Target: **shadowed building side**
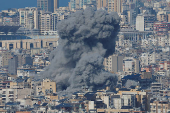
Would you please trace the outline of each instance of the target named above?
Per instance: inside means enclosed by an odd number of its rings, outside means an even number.
[[[21,26],[10,26],[4,25],[0,25],[0,32],[2,32],[6,34],[6,35],[10,32],[14,34],[15,34],[20,27]]]

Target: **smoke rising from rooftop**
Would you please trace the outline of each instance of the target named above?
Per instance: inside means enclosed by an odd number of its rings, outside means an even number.
[[[88,86],[94,90],[98,89],[103,88],[108,85],[113,87],[117,81],[117,77],[110,73],[103,70],[104,69],[103,64],[104,57],[108,57],[108,56],[113,54],[115,49],[115,40],[119,30],[119,22],[120,20],[118,14],[113,12],[109,14],[103,10],[97,10],[97,11],[93,8],[87,8],[86,10],[78,11],[75,13],[70,15],[67,19],[62,21],[57,25],[58,33],[60,37],[59,42],[59,46],[50,54],[51,63],[42,74],[41,78],[49,78],[54,80],[57,84],[57,91],[62,91],[66,90],[66,92],[72,92],[81,90],[81,86]]]

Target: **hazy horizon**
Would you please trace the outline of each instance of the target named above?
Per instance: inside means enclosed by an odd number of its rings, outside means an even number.
[[[32,7],[36,7],[37,5],[37,0],[1,0],[0,3],[0,12],[2,10],[6,10],[10,8],[19,8]],[[59,6],[68,6],[68,2],[71,0],[60,0],[59,2]]]

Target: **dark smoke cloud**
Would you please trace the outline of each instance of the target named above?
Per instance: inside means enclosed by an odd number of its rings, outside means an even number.
[[[103,88],[108,85],[113,87],[117,81],[117,77],[110,73],[103,70],[103,63],[104,57],[109,57],[107,56],[112,55],[115,49],[115,41],[117,34],[119,30],[119,23],[120,19],[117,13],[112,13],[108,14],[105,10],[96,10],[92,8],[87,8],[86,10],[78,11],[75,13],[70,15],[69,18],[58,23],[58,33],[60,37],[59,42],[59,46],[52,52],[50,57],[51,61],[51,65],[43,72],[42,77],[45,78],[45,77],[53,79],[57,84],[57,91],[64,91],[69,92],[80,91],[82,86],[88,86],[94,90],[98,89]]]

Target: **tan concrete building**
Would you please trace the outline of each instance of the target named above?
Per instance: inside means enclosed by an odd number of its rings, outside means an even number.
[[[116,73],[120,71],[123,71],[123,56],[115,54],[114,54],[110,56],[109,57],[104,59],[104,63],[103,63],[105,67],[105,70],[107,70],[111,72]]]
[[[52,21],[52,16],[50,12],[41,12],[40,17],[40,24],[39,28],[40,30],[40,34],[43,35],[45,34],[45,31],[49,31],[53,28],[51,27]]]
[[[168,22],[170,22],[170,14],[168,14]]]
[[[54,0],[54,13],[55,11],[55,10],[59,8],[59,0]]]
[[[97,0],[97,9],[104,8],[106,8],[108,4],[108,0]]]
[[[108,12],[113,12],[114,10],[114,0],[109,0],[108,3],[107,8]]]
[[[40,11],[41,12],[39,18],[40,18],[39,21],[40,21],[39,24],[40,34],[43,35],[50,35],[49,31],[50,32],[56,32],[56,27],[58,20],[58,15],[56,13],[52,13],[48,12]]]
[[[47,79],[43,81],[42,84],[42,91],[45,95],[46,93],[46,91],[49,90],[53,92],[54,94],[56,91],[56,83],[51,81],[48,79]]]
[[[36,95],[52,95],[50,94],[56,93],[56,83],[51,81],[50,79],[45,79],[45,81],[44,79],[42,83],[41,81],[41,85],[37,86],[36,87]]]
[[[157,20],[159,21],[163,21],[164,22],[165,21],[166,22],[168,18],[168,15],[163,13],[160,14],[159,12],[157,15]]]
[[[150,109],[150,113],[168,113],[169,110],[168,110],[170,107],[170,103],[166,100],[162,101],[154,101],[150,103],[150,107],[151,105]]]
[[[23,99],[31,95],[31,88],[24,88],[20,89],[17,89],[17,99]]]
[[[19,82],[20,83],[14,82],[10,82],[10,88],[14,89],[23,88],[31,88],[31,82],[30,84],[31,80],[29,78],[27,81]]]
[[[122,3],[123,5],[122,0],[114,0],[114,11],[118,13],[122,13],[123,9],[122,5]]]
[[[2,67],[5,66],[9,65],[8,64],[8,61],[12,56],[10,52],[3,52],[2,54],[1,52],[2,58]]]
[[[8,50],[12,49],[16,49],[16,48],[20,49],[21,48],[25,49],[40,48],[46,48],[50,46],[50,45],[54,45],[52,46],[55,47],[58,45],[58,38],[48,38],[46,39],[32,39],[16,40],[4,40],[0,41],[1,44],[2,42],[2,47],[6,47]]]
[[[58,100],[59,99],[58,95],[46,95],[48,96],[44,96],[49,100],[51,101],[54,100]]]

